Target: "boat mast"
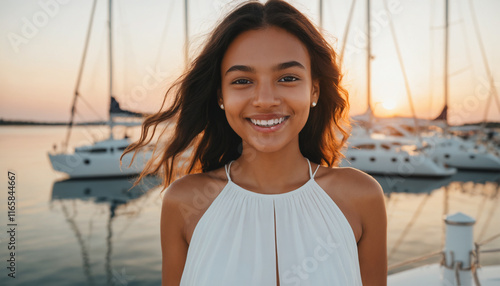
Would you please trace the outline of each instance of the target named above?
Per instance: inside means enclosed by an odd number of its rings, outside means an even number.
[[[184,34],[185,39],[184,44],[184,58],[185,70],[187,70],[188,64],[189,44],[189,35],[188,16],[188,0],[185,0],[184,3],[184,28],[185,36]]]
[[[350,7],[349,11],[349,15],[348,18],[344,32],[343,42],[340,54],[339,64],[340,66],[340,70],[342,70],[341,67],[342,67],[344,55],[349,34],[350,26],[352,19],[353,14],[356,1],[357,0],[353,0]]]
[[[110,106],[111,108],[113,93],[113,57],[112,52],[113,48],[112,33],[112,0],[108,0],[108,34],[109,62],[109,90],[110,102]],[[113,140],[113,131],[112,133],[113,125],[113,118],[111,113],[111,109],[110,107],[109,117],[109,121],[108,123],[110,127],[110,132],[109,139]]]
[[[323,28],[323,0],[319,0],[319,27],[322,28]]]
[[[79,90],[80,86],[87,54],[90,36],[91,36],[92,27],[95,13],[97,0],[94,0],[92,7],[87,33],[85,41],[85,44],[78,74],[77,81],[75,87],[74,94],[70,116],[70,119],[67,132],[65,141],[63,142],[62,151],[66,153],[71,133],[75,115],[77,99],[79,96]]]
[[[370,24],[371,20],[370,13],[370,0],[366,0],[366,15],[367,19],[366,23],[367,25],[366,30],[367,28],[367,56],[366,60],[367,68],[367,111],[366,111],[369,117],[368,130],[370,130],[372,125],[373,117],[371,103],[371,37]]]
[[[481,55],[485,69],[488,79],[490,91],[486,104],[486,107],[482,124],[481,123],[482,131],[484,132],[486,125],[488,115],[488,111],[491,103],[492,97],[495,99],[498,108],[500,109],[500,102],[498,97],[498,93],[496,88],[495,83],[489,64],[486,54],[483,41],[481,36],[474,6],[472,1],[469,0],[469,4],[471,16],[473,23],[476,36],[478,44],[480,49]]]
[[[445,0],[445,30],[444,57],[444,101],[445,101],[443,113],[444,111],[445,115],[444,113],[445,127],[445,133],[447,133],[448,129],[447,111],[448,107],[449,96],[448,89],[448,62],[449,40],[449,0]]]

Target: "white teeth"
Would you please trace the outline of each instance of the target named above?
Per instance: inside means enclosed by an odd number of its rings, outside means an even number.
[[[265,127],[269,127],[277,125],[285,121],[285,117],[280,117],[282,118],[277,119],[279,118],[268,120],[260,120],[250,119],[252,123],[258,126]]]

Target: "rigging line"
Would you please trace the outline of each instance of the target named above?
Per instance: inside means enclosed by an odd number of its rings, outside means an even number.
[[[389,204],[391,201],[390,193],[386,193],[384,189],[384,200],[386,208],[387,214],[387,219],[389,218],[389,214],[388,212],[389,208]]]
[[[94,212],[90,217],[89,223],[88,226],[88,234],[86,240],[88,244],[89,248],[90,246],[90,244],[93,233],[93,228],[94,224],[93,224],[96,211],[94,211]]]
[[[448,114],[449,95],[448,90],[448,73],[449,51],[449,0],[445,0],[445,22],[444,45],[444,69],[443,74],[444,80],[443,87],[444,101],[445,101],[443,110],[444,114],[444,134],[448,134],[449,131]]]
[[[189,62],[188,64],[189,56],[189,9],[188,0],[184,0],[184,60],[185,70],[189,69],[188,68]]]
[[[90,262],[89,252],[86,246],[81,233],[75,221],[75,218],[69,216],[69,213],[63,200],[61,200],[61,205],[66,221],[69,225],[71,229],[72,229],[80,247],[81,257],[82,255],[84,274],[89,285],[95,285],[94,278],[92,274],[92,268],[91,270],[92,265]]]
[[[72,218],[76,217],[78,214],[77,202],[76,200],[72,200],[73,211]]]
[[[485,122],[486,122],[489,109],[489,105],[491,104],[491,99],[493,96],[499,109],[500,109],[500,103],[498,95],[494,81],[488,62],[484,46],[480,32],[473,3],[471,0],[469,0],[469,4],[471,16],[476,36],[480,49],[483,62],[485,67],[489,82],[490,86],[490,94],[487,100],[486,108],[482,125],[483,131],[485,127]]]
[[[86,124],[82,124],[82,125],[85,130],[89,135],[91,138],[92,136],[92,140],[97,141],[97,139],[90,129],[90,126]],[[83,114],[77,111],[76,114],[77,115],[81,118],[82,118],[83,122],[88,122],[83,115]]]
[[[442,217],[446,217],[449,211],[449,192],[450,184],[446,186],[444,186],[443,199],[443,213]],[[445,244],[445,239],[446,225],[444,224],[442,224],[441,243],[441,249],[443,249]]]
[[[429,31],[430,39],[430,59],[429,63],[430,65],[429,70],[430,68],[429,77],[429,92],[428,109],[429,113],[432,110],[433,100],[434,95],[433,94],[434,87],[433,82],[433,80],[435,76],[433,67],[434,59],[433,54],[434,56],[434,43],[433,38],[434,40],[434,35],[432,27],[434,26],[434,18],[435,10],[433,5],[434,1],[433,0],[429,0],[430,8],[430,20],[429,27],[430,33]]]
[[[480,241],[486,232],[486,230],[487,230],[492,218],[494,217],[494,213],[498,205],[497,203],[499,199],[498,190],[498,186],[497,189],[497,193],[495,197],[495,200],[493,200],[491,208],[489,212],[489,214],[478,237],[478,241],[479,239]]]
[[[126,59],[133,59],[134,53],[132,49],[132,42],[129,31],[130,30],[129,25],[125,20],[128,17],[124,16],[125,12],[124,11],[125,9],[123,4],[122,6],[120,1],[117,1],[116,3],[118,14],[117,21],[116,19],[118,30],[122,36],[120,38],[122,45],[122,54],[121,52],[122,59],[121,61],[122,67],[120,70],[123,81],[122,82],[122,88],[124,88],[125,84],[129,82],[128,72],[131,68],[126,64],[130,62]],[[127,48],[132,50],[129,54],[126,50]],[[134,65],[133,70],[137,70]],[[115,97],[116,100],[116,94]]]
[[[110,206],[110,213],[108,217],[106,228],[107,229],[106,244],[105,263],[104,267],[106,273],[107,285],[113,285],[112,282],[112,278],[117,276],[112,276],[112,258],[111,260],[112,254],[112,235],[113,237],[112,221],[113,217],[111,212],[113,211],[111,208],[115,207],[114,206],[112,201]]]
[[[487,195],[483,195],[483,197],[480,203],[475,217],[476,218],[476,222],[477,224],[478,220],[479,222],[481,217],[484,212],[486,202],[487,202],[489,197]],[[484,194],[485,185],[482,185],[482,190]],[[475,188],[477,187],[476,185]]]
[[[113,97],[113,73],[114,69],[113,48],[113,15],[113,4],[112,0],[109,0],[108,3],[108,53],[109,75],[109,94],[110,98]],[[112,123],[112,118],[110,113],[110,120]]]
[[[71,130],[73,125],[76,103],[79,94],[79,90],[85,62],[88,49],[89,42],[91,34],[92,28],[96,7],[97,0],[94,0],[91,11],[91,13],[85,41],[84,49],[80,65],[80,67],[74,92],[74,94],[71,111],[70,120],[68,127],[68,132],[67,130],[66,138],[63,144],[63,152],[67,151],[67,147],[71,133]]]
[[[471,54],[472,55],[470,46],[469,45],[469,37],[465,24],[465,19],[463,11],[461,2],[457,2],[458,13],[460,17],[460,25],[462,30],[465,49],[466,51],[467,60],[469,64],[467,67],[466,67],[462,69],[467,69],[470,65],[472,72],[473,76],[475,76],[474,67]]]
[[[476,243],[480,246],[484,245],[498,238],[500,238],[500,233],[498,233],[492,236],[487,239],[484,240],[479,243]]]
[[[348,39],[348,37],[350,29],[350,25],[352,21],[352,18],[356,1],[357,0],[353,0],[350,7],[349,12],[347,23],[344,31],[342,47],[341,49],[339,63],[340,67],[339,67],[341,71],[345,50]]]
[[[139,78],[138,69],[137,53],[132,38],[130,25],[130,21],[126,21],[130,18],[126,11],[125,5],[120,1],[115,1],[118,12],[118,17],[115,26],[119,28],[115,35],[121,35],[120,39],[122,44],[122,59],[121,63],[122,67],[120,70],[123,77],[123,81],[120,85],[122,89],[121,95],[122,99],[123,99],[124,90],[127,90],[130,82],[131,71],[135,71],[132,74],[132,79],[135,75],[135,77]],[[115,98],[118,102],[120,101],[117,95],[115,94]],[[119,50],[115,48],[115,53]]]
[[[395,212],[396,205],[398,201],[399,196],[397,196],[393,198],[387,203],[392,202],[389,209],[389,206],[387,206],[388,210],[387,219],[388,222],[390,219],[396,211]],[[390,196],[394,196],[394,193],[393,195]]]
[[[80,97],[81,101],[86,104],[86,105],[94,114],[95,115],[96,115],[99,120],[104,121],[104,120],[97,112],[92,106],[84,97]]]
[[[94,218],[100,214],[99,209],[100,208],[94,208],[94,212],[91,214],[89,222],[89,228],[87,238],[89,248],[90,246],[90,242],[92,241],[92,237],[94,226]]]
[[[389,260],[399,247],[420,214],[423,208],[428,200],[430,196],[430,194],[426,194],[421,202],[417,208],[414,214],[408,223],[391,250],[388,255]]]
[[[371,45],[371,15],[370,0],[366,0],[366,29],[367,43],[366,47],[367,53],[366,51],[366,56],[367,82],[366,86],[367,98],[367,109],[366,113],[368,114],[369,119],[366,130],[368,134],[372,128],[374,118],[374,114],[372,110],[371,101],[371,71],[372,50]]]
[[[138,219],[140,213],[147,201],[145,202],[144,202],[147,197],[143,197],[146,193],[138,184],[138,186],[129,188],[127,192],[132,195],[132,191],[137,190],[137,188],[140,188],[140,195],[139,193],[137,197],[131,197],[122,204],[117,207],[117,211],[119,207],[120,208],[125,208],[126,211],[129,206],[135,206],[135,204],[139,202],[138,201],[142,199],[142,203],[141,206],[137,207],[135,211],[132,211],[132,216],[129,216],[129,220],[128,218],[127,223],[119,232],[117,229],[115,236],[116,241],[118,241],[125,232],[132,224],[132,223]],[[130,211],[127,213],[123,213],[118,215],[128,214]],[[139,184],[143,183],[142,180]]]
[[[85,124],[87,122],[91,122],[85,118],[82,113],[78,112],[75,114],[78,115],[82,120],[84,124],[82,124],[81,125],[86,133],[85,135],[89,137],[95,142],[99,140],[99,137],[95,134],[93,133],[95,132],[94,128],[98,130],[100,134],[104,134],[103,133],[100,129],[99,131],[99,126],[103,124],[95,125],[93,125]]]
[[[452,77],[460,74],[468,70],[472,65],[469,65],[461,69],[448,74],[448,77]]]
[[[174,9],[174,1],[170,2],[169,3],[168,9],[168,14],[167,14],[165,23],[161,37],[159,45],[155,63],[157,64],[160,62],[162,53],[162,48],[164,44],[166,37],[172,14],[172,12]]]
[[[116,240],[118,241],[125,232],[125,231],[129,229],[132,225],[139,217],[139,215],[143,210],[145,206],[148,202],[147,198],[149,198],[149,196],[143,196],[145,195],[153,189],[151,188],[143,193],[137,198],[133,199],[142,199],[142,203],[141,204],[133,217],[128,220],[127,223],[124,228],[121,229],[115,236]],[[128,205],[130,201],[125,204]]]
[[[323,29],[323,0],[319,0],[319,27]]]
[[[401,267],[406,265],[411,264],[425,260],[437,256],[441,256],[443,255],[443,251],[442,250],[438,250],[422,256],[418,257],[412,258],[408,260],[390,265],[388,267],[388,271],[390,271]]]
[[[420,144],[422,144],[422,139],[420,134],[420,130],[418,122],[416,115],[415,108],[412,100],[412,96],[410,88],[408,79],[402,57],[398,42],[397,42],[395,29],[392,20],[391,14],[388,9],[387,0],[384,0],[384,6],[388,19],[390,29],[392,37],[397,54],[402,74],[403,74],[404,81],[410,107],[415,126],[415,132]]]

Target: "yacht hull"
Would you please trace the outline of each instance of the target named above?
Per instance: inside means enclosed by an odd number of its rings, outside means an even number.
[[[500,157],[494,153],[488,151],[483,145],[476,145],[473,143],[464,141],[456,137],[448,138],[438,138],[436,139],[431,137],[427,139],[430,149],[427,153],[436,159],[441,161],[447,165],[461,169],[482,170],[489,170],[491,171],[500,170]]]
[[[106,177],[129,176],[141,173],[146,163],[151,157],[151,152],[138,153],[131,165],[133,153],[129,153],[124,156],[120,165],[120,156],[122,155],[124,147],[128,146],[128,141],[124,139],[120,140],[108,140],[97,142],[93,145],[89,145],[76,148],[74,153],[49,153],[48,156],[54,170],[65,173],[71,178],[93,178]]]
[[[395,154],[390,152],[361,150],[351,149],[345,153],[346,159],[341,162],[341,167],[352,167],[371,174],[395,175],[408,176],[415,176],[438,177],[449,176],[456,173],[456,168],[447,168],[437,163],[430,158],[422,155],[416,156],[406,156]]]

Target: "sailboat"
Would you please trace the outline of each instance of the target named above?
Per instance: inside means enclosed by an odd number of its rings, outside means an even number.
[[[449,25],[448,0],[446,0],[445,23],[445,40],[444,63],[444,93],[445,103],[442,111],[435,120],[444,124],[444,134],[428,137],[426,141],[431,145],[434,158],[440,158],[448,165],[464,169],[472,169],[496,171],[500,170],[500,157],[497,150],[488,150],[485,145],[474,142],[467,141],[460,138],[449,133],[448,118],[448,104],[449,100],[448,83]],[[493,81],[486,59],[485,64],[490,81]],[[484,60],[485,58],[484,49],[480,49]],[[491,85],[492,90],[496,91],[494,85]],[[479,42],[482,48],[482,42],[479,37]],[[479,33],[476,26],[476,33]],[[496,98],[496,92],[493,94]]]
[[[440,161],[449,166],[461,169],[496,171],[500,171],[500,155],[498,149],[492,147],[480,142],[471,140],[466,140],[454,135],[449,132],[448,115],[449,89],[448,78],[448,55],[449,48],[448,41],[449,35],[448,12],[446,10],[445,21],[444,70],[444,97],[445,103],[442,111],[433,121],[441,126],[444,131],[425,134],[419,134],[410,125],[403,123],[395,124],[394,121],[389,124],[378,126],[375,132],[387,135],[390,134],[393,140],[415,140],[418,135],[424,141],[418,145],[419,150],[424,150],[430,156],[436,160]],[[488,77],[493,81],[487,62],[485,61]],[[492,85],[492,91],[496,91],[494,86]],[[483,58],[485,58],[484,52],[482,49]],[[496,97],[496,92],[491,95]],[[478,43],[482,43],[481,39],[479,39]]]
[[[61,150],[54,150],[48,153],[48,156],[52,166],[55,171],[66,173],[71,178],[86,178],[128,176],[137,174],[141,172],[147,161],[151,158],[152,152],[150,148],[142,153],[137,154],[132,163],[133,153],[126,154],[122,159],[123,169],[120,163],[120,157],[125,149],[131,144],[130,138],[126,135],[120,139],[115,139],[113,135],[113,128],[118,125],[125,126],[133,126],[142,124],[132,119],[142,117],[142,115],[138,113],[122,109],[119,104],[114,95],[113,88],[113,62],[112,29],[112,0],[108,1],[108,30],[109,66],[109,95],[110,99],[109,112],[109,119],[107,123],[109,127],[109,137],[104,140],[93,142],[92,144],[81,146],[74,148],[74,152],[68,152],[68,144],[73,126],[76,102],[79,96],[79,89],[89,41],[97,1],[94,1],[86,39],[85,46],[82,58],[71,111],[71,117],[65,141]],[[126,119],[126,121],[119,122],[117,118]]]
[[[374,117],[371,102],[371,65],[372,55],[371,51],[370,20],[370,0],[366,0],[367,36],[367,56],[366,60],[367,68],[367,111],[361,116],[365,119],[365,132],[354,133],[349,139],[349,146],[345,153],[345,159],[341,162],[340,166],[347,167],[353,167],[372,174],[396,175],[411,176],[429,176],[433,177],[448,176],[455,174],[456,168],[449,168],[439,161],[432,158],[425,153],[418,150],[413,144],[409,145],[405,143],[395,142],[387,138],[381,137],[371,136],[371,132],[374,128],[373,123]],[[349,27],[350,17],[347,25]],[[353,6],[351,6],[351,16]]]
[[[497,285],[500,280],[500,265],[496,265],[482,266],[480,258],[486,253],[491,253],[498,252],[498,249],[483,249],[483,246],[500,237],[500,233],[497,233],[491,237],[479,242],[474,241],[473,225],[477,222],[474,218],[459,212],[451,215],[446,213],[448,209],[446,205],[445,210],[446,215],[444,220],[446,231],[444,247],[439,251],[403,262],[396,265],[395,268],[408,265],[435,257],[440,257],[442,262],[429,265],[426,265],[407,270],[394,274],[388,276],[387,285],[406,285],[410,286],[417,285],[427,285],[431,286],[446,285],[454,286],[459,285],[480,285],[484,286]],[[445,27],[446,35],[448,35],[448,16],[449,0],[445,0]],[[464,181],[468,180],[463,173],[456,173],[458,174],[449,181]],[[472,173],[474,177],[485,175],[489,176],[498,177],[497,173]],[[448,47],[446,39],[445,44],[445,72],[447,69],[447,49]],[[446,119],[447,104],[440,115],[441,119]],[[445,79],[445,93],[447,96],[447,82]],[[460,151],[467,154],[467,148]],[[450,149],[450,145],[442,147]]]
[[[486,145],[463,139],[455,135],[449,134],[430,133],[422,135],[423,144],[418,145],[418,150],[423,150],[435,159],[441,161],[447,165],[460,169],[480,170],[491,171],[496,171],[500,170],[500,158],[496,149],[488,149]],[[415,135],[410,132],[411,128],[404,124],[394,124],[383,126],[381,124],[375,132],[387,135],[392,134],[388,138],[402,141],[415,139]]]

